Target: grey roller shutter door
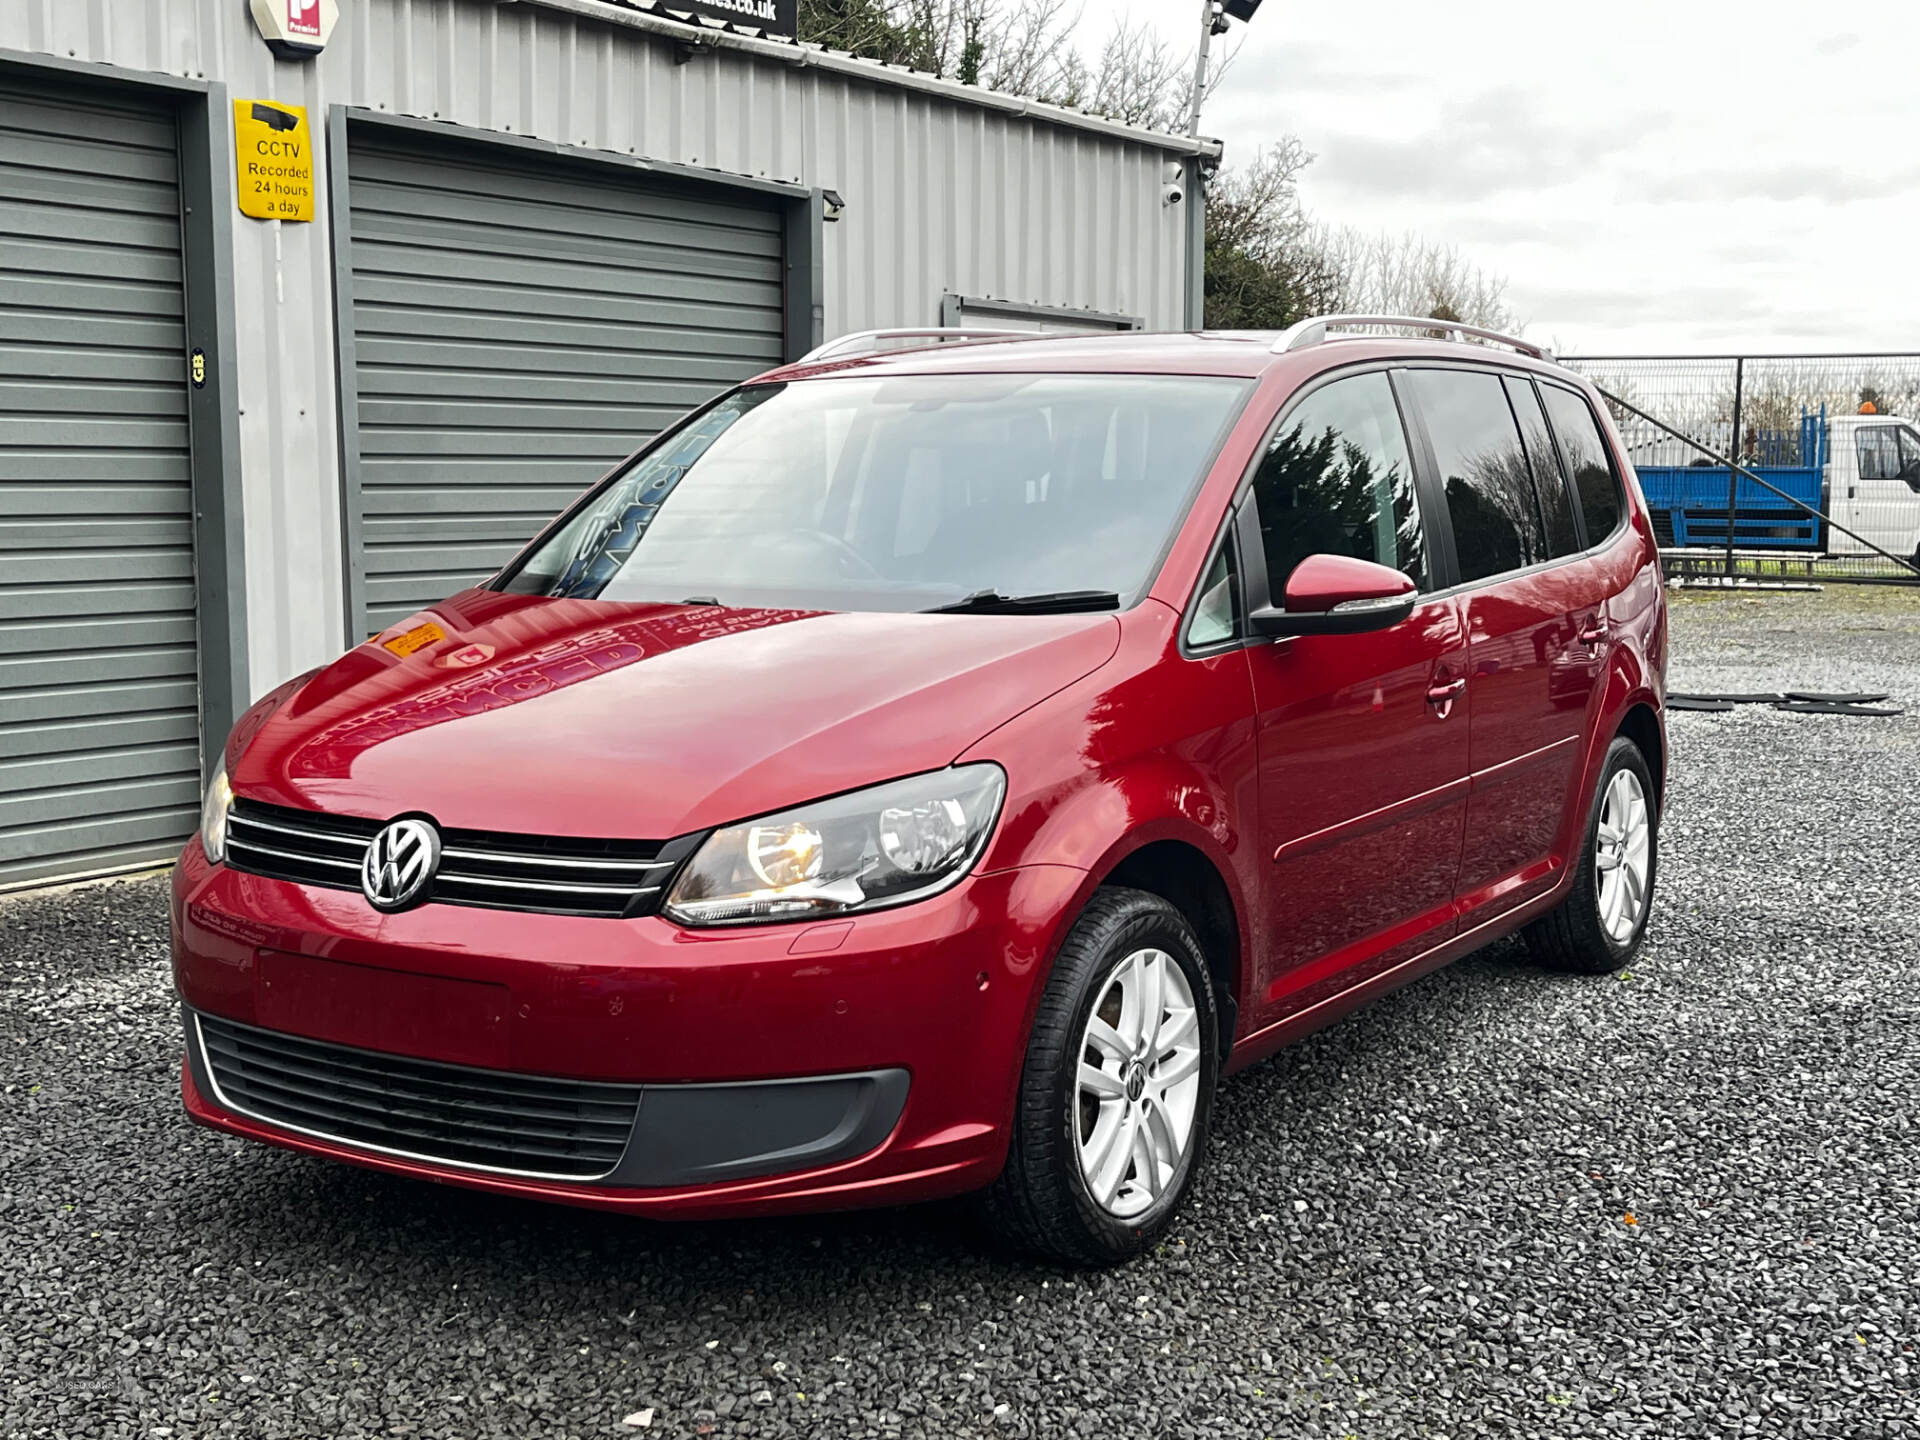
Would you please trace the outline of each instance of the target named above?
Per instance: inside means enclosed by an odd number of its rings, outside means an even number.
[[[783,218],[776,206],[676,187],[618,168],[551,160],[537,166],[484,146],[451,145],[354,126],[351,131],[349,185],[354,376],[357,411],[360,633],[375,631],[492,573],[606,468],[687,410],[784,358]]]
[[[194,827],[198,800],[198,699],[177,129],[172,114],[95,98],[77,87],[35,88],[0,76],[0,886],[130,865],[168,856]]]

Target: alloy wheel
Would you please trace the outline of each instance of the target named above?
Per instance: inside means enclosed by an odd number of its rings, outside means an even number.
[[[1625,945],[1631,940],[1644,917],[1649,899],[1651,824],[1645,793],[1639,778],[1630,768],[1616,771],[1605,794],[1595,839],[1595,872],[1599,913],[1602,926],[1614,944]]]
[[[1110,973],[1082,1033],[1074,1105],[1075,1137],[1083,1179],[1094,1202],[1116,1217],[1129,1218],[1146,1211],[1175,1181],[1192,1138],[1201,1082],[1200,1028],[1192,988],[1180,965],[1160,949],[1143,949],[1126,956]]]

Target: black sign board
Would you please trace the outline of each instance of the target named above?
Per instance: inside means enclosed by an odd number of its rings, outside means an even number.
[[[797,36],[798,0],[626,0],[635,7],[669,15],[693,16],[703,20],[721,22],[729,28],[789,38]]]

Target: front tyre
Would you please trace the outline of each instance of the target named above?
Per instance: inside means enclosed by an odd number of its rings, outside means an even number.
[[[981,1200],[990,1228],[1018,1248],[1071,1263],[1099,1265],[1120,1262],[1146,1250],[1169,1224],[1193,1178],[1205,1145],[1220,1062],[1216,1005],[1201,947],[1182,914],[1157,895],[1112,887],[1096,893],[1061,948],[1040,1003],[1024,1064],[1006,1169]]]
[[[1644,937],[1657,872],[1659,819],[1650,772],[1640,750],[1629,738],[1617,737],[1611,742],[1597,787],[1572,888],[1562,904],[1522,932],[1533,959],[1549,968],[1573,973],[1604,974],[1622,969],[1637,953]]]

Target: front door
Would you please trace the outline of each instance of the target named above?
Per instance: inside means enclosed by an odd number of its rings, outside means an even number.
[[[1248,651],[1258,716],[1261,842],[1269,881],[1259,998],[1268,1021],[1323,999],[1448,939],[1466,796],[1468,702],[1463,692],[1467,652],[1461,609],[1443,596],[1419,604],[1408,621],[1371,635],[1293,637]],[[1298,561],[1316,553],[1349,554],[1402,570],[1425,592],[1434,588],[1429,536],[1393,386],[1385,370],[1340,377],[1309,392],[1279,423],[1256,470],[1253,491],[1269,585],[1276,595]]]
[[[1859,426],[1854,432],[1853,465],[1833,467],[1845,471],[1844,494],[1829,497],[1835,519],[1866,541],[1904,559],[1914,557],[1920,544],[1920,438],[1907,426],[1895,422]],[[1832,532],[1830,547],[1835,554],[1872,554],[1868,547],[1838,531]]]

